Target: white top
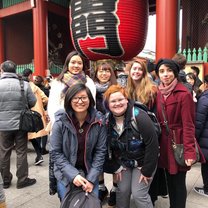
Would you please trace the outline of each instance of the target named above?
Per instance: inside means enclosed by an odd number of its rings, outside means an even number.
[[[63,109],[64,109],[64,98],[61,98],[62,92],[65,87],[65,84],[60,81],[57,81],[56,79],[52,81],[51,86],[50,92],[47,109],[49,118],[50,118],[51,124],[52,126],[55,120],[55,114],[58,110]],[[87,81],[86,84],[86,85],[90,90],[95,101],[96,95],[96,88],[94,83],[92,79],[88,76],[86,76]]]

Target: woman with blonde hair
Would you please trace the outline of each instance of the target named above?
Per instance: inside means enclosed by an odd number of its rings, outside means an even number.
[[[143,104],[147,105],[147,106],[150,110],[154,107],[154,103],[156,96],[157,91],[157,87],[153,82],[148,75],[148,73],[146,65],[143,61],[136,59],[134,59],[131,65],[128,78],[127,85],[127,90],[129,98],[142,103]]]
[[[149,110],[155,113],[156,113],[156,106],[157,86],[151,79],[147,70],[147,66],[145,62],[141,60],[136,59],[135,58],[130,66],[128,80],[127,85],[128,97],[133,100],[138,101],[147,106]],[[167,186],[165,178],[165,173],[163,168],[157,168],[154,178],[150,187],[149,192],[153,205],[157,199],[157,196],[161,195],[166,197],[166,196],[168,192],[167,190]]]

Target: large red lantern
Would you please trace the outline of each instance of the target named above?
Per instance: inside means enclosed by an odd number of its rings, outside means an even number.
[[[71,36],[75,49],[90,60],[110,59],[125,60],[129,60],[137,55],[143,48],[145,44],[147,31],[148,19],[148,0],[71,0],[70,9]]]

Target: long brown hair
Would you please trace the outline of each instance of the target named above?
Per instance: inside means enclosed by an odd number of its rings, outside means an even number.
[[[73,56],[79,56],[81,59],[83,63],[83,71],[87,70],[86,69],[86,61],[84,57],[78,52],[77,51],[73,51],[69,53],[66,58],[65,61],[62,72],[61,72],[57,78],[58,81],[61,81],[63,78],[65,73],[68,72],[68,65],[70,61]]]

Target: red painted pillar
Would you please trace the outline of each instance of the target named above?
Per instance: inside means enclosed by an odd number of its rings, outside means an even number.
[[[208,63],[204,63],[203,66],[204,66],[204,70],[203,79],[205,75],[208,75]]]
[[[178,19],[177,21],[178,11],[178,0],[156,0],[156,60],[160,59],[161,58],[172,58],[172,57],[177,51],[177,36],[178,38],[177,31],[177,25]]]
[[[48,45],[47,41],[48,37],[47,30],[48,32],[48,18],[46,6],[46,2],[43,0],[36,0],[35,2],[36,4],[34,8],[33,9],[33,30],[34,38],[33,36],[34,46],[34,66],[35,68],[34,75],[39,75],[44,76],[46,75],[46,71],[48,68]]]
[[[3,20],[4,19],[0,18],[0,64],[6,60],[3,59],[5,59],[4,44],[4,31],[3,24]]]

